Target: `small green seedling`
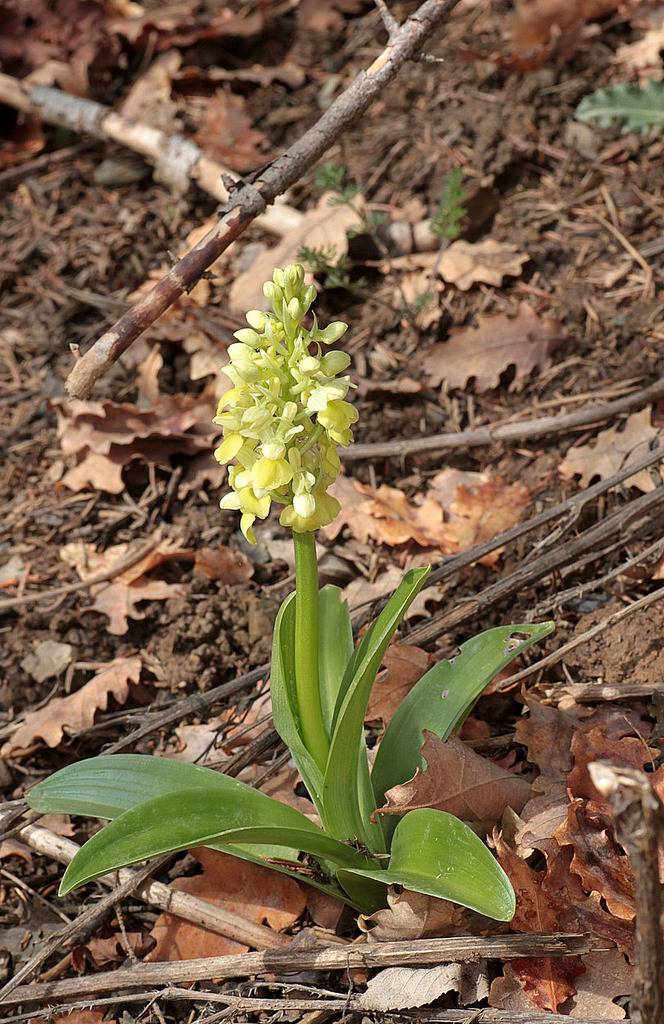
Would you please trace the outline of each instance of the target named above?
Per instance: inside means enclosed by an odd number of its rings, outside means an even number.
[[[664,124],[664,82],[653,80],[641,86],[629,83],[622,83],[610,88],[602,88],[584,97],[576,109],[576,118],[583,122],[593,122],[604,128],[610,127],[615,123],[620,123],[623,132],[635,130],[645,132],[654,127],[662,128]]]
[[[552,623],[494,627],[462,645],[456,658],[433,666],[415,685],[389,723],[370,768],[363,724],[372,687],[387,648],[430,569],[410,570],[370,628],[355,647],[348,607],[336,586],[319,587],[314,531],[335,519],[340,504],[328,491],[341,469],[336,447],[350,444],[357,412],[346,399],[351,385],[348,354],[331,348],[348,328],[339,321],[321,329],[315,316],[304,325],[317,291],[305,283],[301,265],[276,271],[263,290],[273,311],[247,313],[248,327],[237,332],[225,371],[234,386],[222,396],[215,420],[225,435],[215,457],[229,466],[230,493],[222,499],[221,508],[240,510],[243,535],[254,543],[254,521],[266,519],[273,504],[281,507],[280,522],[293,532],[297,587],[281,606],[274,629],[271,682],[274,725],[291,753],[317,811],[320,823],[232,778],[206,768],[154,756],[127,755],[101,756],[66,767],[29,791],[28,802],[36,811],[79,814],[112,820],[80,849],[66,870],[59,890],[62,895],[108,872],[163,853],[204,845],[287,873],[368,913],[385,905],[387,888],[393,884],[458,903],[497,920],[510,921],[516,908],[513,886],[489,850],[472,830],[453,815],[432,809],[417,809],[400,818],[378,814],[388,789],[411,778],[423,765],[421,753],[424,729],[445,738],[458,729],[490,680],[525,649],[551,632]]]
[[[432,232],[443,242],[449,243],[458,238],[461,232],[461,224],[467,212],[466,208],[463,204],[466,197],[466,191],[463,186],[463,172],[459,167],[448,173],[444,180],[437,209],[430,222]]]

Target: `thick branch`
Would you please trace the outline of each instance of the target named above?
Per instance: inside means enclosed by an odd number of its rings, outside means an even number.
[[[486,958],[510,959],[528,956],[568,956],[582,954],[607,945],[587,935],[559,933],[527,933],[487,937],[466,936],[409,941],[322,947],[311,949],[289,949],[195,959],[173,963],[147,963],[80,978],[23,986],[10,995],[3,1005],[79,997],[161,984],[179,984],[205,980],[235,978],[267,974],[285,974],[304,971],[348,970],[353,967],[422,966],[453,962],[463,962]]]
[[[161,130],[127,117],[99,103],[71,95],[54,88],[31,84],[0,73],[0,102],[52,124],[103,140],[112,140],[140,154],[155,167],[155,178],[179,193],[185,192],[193,182],[219,202],[227,203],[229,196],[222,179],[231,172],[208,156],[192,141],[178,134],[169,135]],[[264,211],[257,219],[264,228],[277,234],[285,234],[298,224],[301,218],[300,212],[285,205],[277,205],[273,209]]]
[[[174,265],[145,298],[120,318],[75,365],[65,384],[71,397],[87,398],[97,378],[103,375],[140,334],[200,278],[203,273],[254,220],[281,194],[295,183],[357,118],[361,116],[392,80],[406,61],[419,52],[432,31],[456,6],[459,0],[425,0],[418,10],[407,20],[368,69],[360,73],[350,86],[300,139],[268,167],[259,179],[238,189],[223,211],[217,224],[199,244]]]

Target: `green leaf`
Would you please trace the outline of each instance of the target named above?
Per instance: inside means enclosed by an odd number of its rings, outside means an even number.
[[[515,896],[509,879],[489,850],[468,826],[452,815],[437,810],[423,809],[410,812],[399,823],[394,833],[388,870],[342,869],[337,873],[340,883],[345,886],[349,876],[371,879],[386,884],[400,884],[411,890],[451,901],[500,921],[511,921],[515,911]]]
[[[294,651],[295,597],[294,592],[284,600],[277,616],[274,629],[270,681],[273,721],[276,730],[290,750],[311,798],[319,813],[323,818],[323,776],[318,766],[309,752],[302,738],[295,683]]]
[[[66,870],[60,889],[61,895],[103,874],[157,855],[220,842],[227,846],[237,843],[275,843],[347,866],[368,865],[367,859],[350,847],[332,839],[300,812],[252,789],[241,793],[214,786],[177,791],[146,801],[123,813],[88,841],[76,855]]]
[[[550,634],[554,628],[552,621],[539,624],[520,624],[494,628],[477,635],[462,645],[458,654],[453,660],[441,662],[431,668],[410,691],[393,716],[381,741],[373,767],[372,780],[377,806],[383,806],[385,791],[413,777],[417,768],[424,768],[424,763],[420,753],[426,728],[444,740],[460,726],[491,679],[531,644]],[[388,834],[394,826],[394,818],[390,816],[384,821]]]
[[[329,736],[332,728],[332,721],[338,695],[347,666],[353,654],[353,637],[350,616],[346,600],[341,600],[341,588],[331,585],[327,585],[319,590],[319,670],[321,701],[324,721]]]
[[[380,852],[385,849],[381,825],[372,825],[369,820],[375,805],[369,774],[364,737],[364,720],[371,690],[384,654],[398,626],[430,571],[428,567],[407,572],[403,580],[361,642],[352,658],[340,689],[330,750],[323,786],[324,822],[328,832],[340,839],[359,839],[371,849]]]
[[[646,131],[650,128],[664,126],[664,83],[653,80],[642,86],[624,83],[608,88],[602,88],[584,97],[576,109],[576,118],[583,122],[594,122],[603,127],[609,127],[616,121],[621,122],[623,131],[634,130]]]

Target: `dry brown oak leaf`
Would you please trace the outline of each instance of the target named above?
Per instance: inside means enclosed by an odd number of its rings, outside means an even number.
[[[505,276],[520,276],[523,265],[531,258],[526,254],[520,253],[516,246],[491,239],[486,239],[480,242],[472,243],[461,240],[453,242],[444,252],[439,263],[439,274],[447,282],[455,285],[461,290],[468,290],[474,283],[483,283],[498,286],[502,285]]]
[[[378,942],[411,940],[434,936],[438,937],[457,935],[465,928],[465,909],[448,901],[406,890],[398,891],[391,887],[387,891],[388,908],[379,910],[370,915],[360,915],[358,922],[359,929],[366,933],[368,942]]]
[[[176,879],[171,885],[171,889],[202,897],[213,904],[256,924],[264,924],[276,930],[282,930],[294,924],[305,908],[305,895],[295,881],[264,867],[203,847],[191,851],[203,868],[202,874]],[[157,944],[145,959],[149,961],[175,961],[245,952],[247,947],[230,939],[165,912],[159,916],[151,932]]]
[[[512,882],[516,895],[516,914],[509,926],[516,932],[541,931],[559,931],[564,927],[561,918],[561,904],[557,893],[551,893],[544,886],[545,874],[532,868],[498,836],[496,840],[496,849],[500,863]],[[533,1003],[542,1009],[556,1012],[559,1006],[576,994],[575,979],[585,971],[581,957],[574,956],[563,958],[523,958],[512,961],[512,968],[525,992]]]
[[[387,791],[385,804],[377,813],[403,815],[415,809],[428,807],[447,812],[470,823],[493,824],[499,821],[507,806],[519,812],[530,797],[531,787],[527,780],[507,771],[475,752],[462,741],[454,737],[444,741],[428,730],[424,730],[424,741],[421,752],[426,764],[425,771],[417,769],[413,778]]]
[[[66,696],[52,699],[44,707],[27,713],[23,722],[4,745],[1,753],[6,756],[28,748],[37,740],[43,740],[48,747],[55,748],[61,743],[64,735],[75,735],[88,729],[93,725],[96,712],[107,708],[111,696],[118,704],[124,703],[129,695],[131,683],[138,684],[142,665],[140,656],[117,659],[107,665],[77,691]]]
[[[76,463],[65,474],[59,484],[75,491],[90,488],[116,494],[124,490],[122,468],[136,458],[167,470],[171,468],[170,456],[177,454],[192,455],[209,448],[217,430],[211,422],[213,411],[209,402],[197,396],[172,395],[161,397],[153,409],[141,410],[129,403],[69,401],[56,406],[58,429],[63,455]]]
[[[511,367],[515,367],[515,375],[509,390],[518,390],[534,370],[541,371],[551,365],[553,354],[565,338],[565,332],[559,321],[547,316],[538,316],[527,302],[519,305],[516,316],[511,317],[501,314],[478,316],[477,327],[463,327],[452,330],[449,341],[438,345],[426,359],[424,365],[428,381],[436,387],[445,380],[450,388],[465,389],[472,378],[478,394],[499,387],[501,375]]]
[[[652,406],[648,406],[642,411],[629,415],[623,423],[599,432],[594,440],[587,444],[570,448],[566,457],[559,467],[560,474],[568,480],[578,476],[581,487],[587,487],[595,477],[606,479],[646,455],[651,442],[660,432],[651,423]],[[643,470],[626,480],[624,486],[637,488],[644,492],[651,492],[656,485],[648,470]]]
[[[414,645],[402,644],[392,644],[387,650],[383,659],[383,669],[378,676],[370,696],[366,717],[368,721],[380,721],[386,726],[410,690],[430,666],[432,659],[429,653]]]
[[[518,523],[530,499],[529,490],[520,482],[510,484],[484,473],[469,473],[446,468],[434,477],[426,494],[418,505],[397,489],[384,485],[375,490],[348,477],[340,477],[331,488],[331,493],[341,501],[342,511],[335,521],[322,532],[330,539],[335,539],[345,524],[356,539],[365,544],[370,539],[392,546],[413,541],[423,547],[437,548],[446,553],[458,553],[488,539]],[[494,564],[500,559],[500,551],[495,551],[483,560],[484,564]]]
[[[129,629],[128,619],[141,619],[145,616],[137,607],[139,603],[149,600],[164,600],[185,595],[182,585],[169,583],[163,580],[149,578],[145,575],[167,561],[184,559],[190,562],[194,556],[193,550],[180,548],[178,540],[163,540],[141,559],[106,582],[97,583],[90,587],[90,593],[95,602],[85,611],[98,611],[109,618],[108,632],[114,635],[124,635]],[[116,545],[100,553],[96,552],[94,545],[76,541],[63,546],[60,555],[63,560],[76,568],[81,579],[87,579],[107,569],[111,572],[115,562],[119,565],[125,562],[131,550],[128,544]]]

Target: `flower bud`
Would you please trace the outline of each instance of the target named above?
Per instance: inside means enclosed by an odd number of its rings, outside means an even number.
[[[327,353],[322,357],[321,362],[322,369],[327,375],[334,376],[344,371],[350,365],[351,359],[349,354],[340,350],[336,350]]]
[[[265,329],[268,320],[268,316],[265,312],[257,310],[249,310],[246,315],[246,319],[252,328],[258,331]]]
[[[258,334],[253,330],[249,328],[244,328],[234,332],[233,336],[241,343],[251,347],[256,347],[260,342]]]
[[[331,344],[341,339],[348,329],[348,325],[341,321],[337,321],[327,325],[329,326],[319,333],[320,340],[327,344]]]

